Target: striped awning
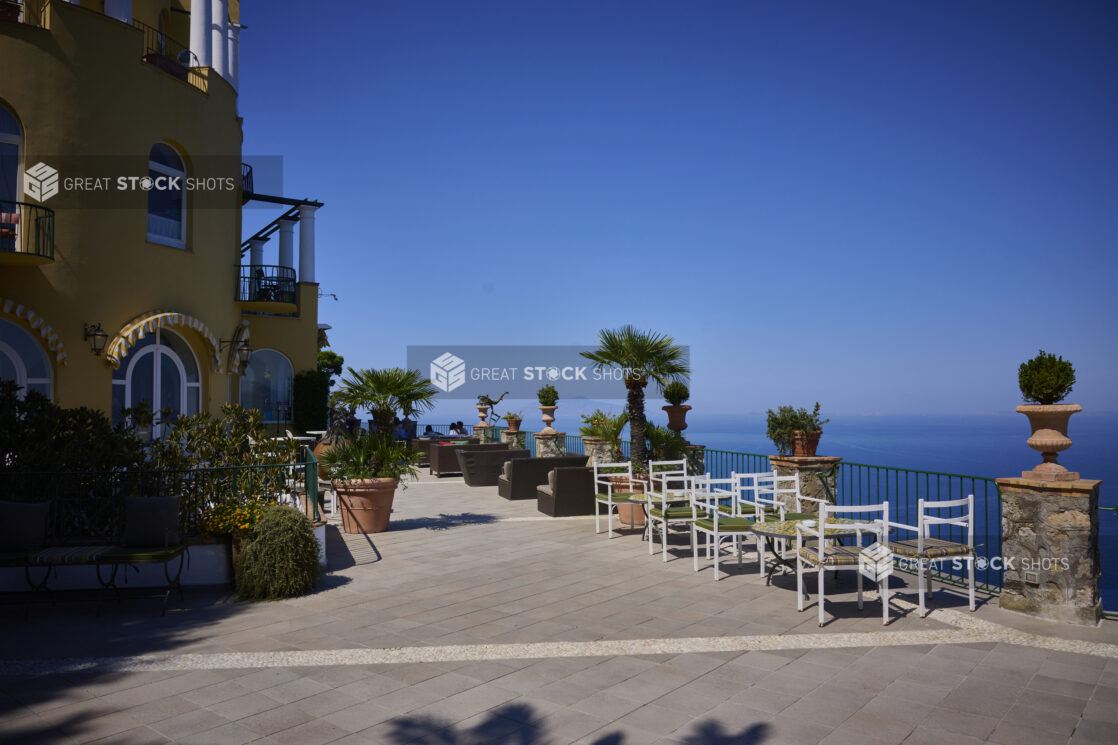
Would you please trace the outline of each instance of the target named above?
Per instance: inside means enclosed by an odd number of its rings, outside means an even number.
[[[172,327],[187,328],[194,331],[206,341],[212,351],[212,368],[218,372],[224,372],[218,339],[203,322],[192,316],[178,312],[157,310],[146,313],[124,325],[116,336],[110,341],[105,350],[106,359],[112,367],[119,368],[120,363],[136,343],[150,333],[154,333],[157,329]]]
[[[33,331],[38,333],[42,339],[43,343],[54,357],[55,363],[66,364],[67,354],[58,333],[45,320],[42,316],[13,299],[0,297],[0,310],[6,315],[11,315],[22,321]]]

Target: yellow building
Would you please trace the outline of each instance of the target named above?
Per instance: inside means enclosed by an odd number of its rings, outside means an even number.
[[[293,373],[315,368],[318,345],[318,288],[314,274],[314,212],[321,204],[253,193],[250,168],[242,167],[242,122],[237,111],[240,11],[238,0],[26,0],[21,4],[0,0],[0,197],[0,379],[12,379],[66,407],[89,406],[119,418],[119,409],[147,402],[176,414],[218,410],[227,400],[261,408],[267,422],[290,420]],[[242,205],[253,199],[284,205],[288,211],[242,243]],[[265,263],[269,242],[277,258]]]

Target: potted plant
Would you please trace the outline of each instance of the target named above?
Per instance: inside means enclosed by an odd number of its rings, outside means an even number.
[[[674,431],[679,432],[687,428],[686,413],[691,410],[691,406],[684,405],[689,398],[689,389],[682,381],[673,381],[663,388],[663,397],[669,403],[661,408],[668,414],[667,428]]]
[[[1065,480],[1077,478],[1078,474],[1073,473],[1057,463],[1057,454],[1071,446],[1073,441],[1067,436],[1068,421],[1071,415],[1082,410],[1081,405],[1060,403],[1071,391],[1076,381],[1075,370],[1071,363],[1041,349],[1037,355],[1019,366],[1019,387],[1026,404],[1016,406],[1016,411],[1025,414],[1029,420],[1032,433],[1026,444],[1043,454],[1043,462],[1030,471],[1022,474],[1025,478]]]
[[[314,446],[313,453],[319,460],[318,470],[320,479],[328,479],[327,473],[322,461],[324,453],[338,443],[355,436],[359,430],[358,421],[353,407],[347,407],[335,402],[330,405],[327,433]]]
[[[542,413],[542,420],[545,426],[539,434],[550,435],[557,434],[557,431],[551,427],[551,423],[554,422],[554,415],[559,397],[557,390],[553,385],[548,384],[540,388],[537,392],[537,397],[539,404],[539,408]]]
[[[418,454],[404,441],[396,440],[387,435],[374,433],[361,435],[336,443],[323,454],[322,461],[339,499],[345,533],[375,533],[387,530],[395,493],[402,478],[415,476],[418,472],[415,465]]]
[[[652,458],[658,460],[678,460],[686,457],[688,442],[679,431],[675,431],[667,427],[662,427],[650,422],[645,432],[647,444],[647,450]]]
[[[797,409],[791,406],[780,406],[776,412],[770,409],[767,412],[767,435],[777,448],[780,455],[807,456],[815,456],[823,425],[828,423],[830,419],[820,419],[820,405],[817,401],[811,413],[804,408]]]
[[[508,432],[518,432],[520,428],[522,420],[521,414],[517,412],[507,412],[502,418],[508,423]]]
[[[583,424],[579,431],[583,438],[584,450],[588,456],[588,465],[592,466],[598,463],[616,463],[623,459],[621,448],[621,434],[628,422],[628,415],[625,411],[615,416],[599,409],[582,418]]]

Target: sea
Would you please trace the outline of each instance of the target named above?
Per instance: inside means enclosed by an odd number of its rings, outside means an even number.
[[[1030,433],[1027,419],[1019,413],[987,415],[918,415],[830,416],[819,446],[818,454],[842,457],[845,462],[993,478],[1016,477],[1040,463],[1041,455],[1024,444]],[[1118,414],[1096,414],[1084,412],[1071,417],[1068,434],[1074,445],[1059,455],[1059,462],[1085,479],[1101,479],[1100,506],[1118,506]],[[766,436],[765,414],[738,414],[706,413],[697,408],[688,413],[688,427],[684,434],[689,441],[713,449],[769,455],[776,451]],[[1105,609],[1118,612],[1118,512],[1099,510],[1103,602]],[[554,427],[570,434],[578,433],[579,419],[571,412],[565,416],[561,406]],[[526,408],[524,429],[538,430],[541,425]],[[663,425],[664,414],[649,408],[650,420]],[[443,421],[436,416],[424,417],[427,422]]]

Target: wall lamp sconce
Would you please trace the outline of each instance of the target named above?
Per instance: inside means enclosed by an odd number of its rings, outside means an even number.
[[[220,341],[220,349],[230,348],[235,351],[239,363],[242,367],[247,365],[254,351],[245,339],[223,340]]]
[[[108,338],[108,334],[101,328],[101,323],[97,323],[93,325],[86,323],[84,326],[84,332],[83,339],[90,342],[91,351],[94,356],[100,356],[105,348]]]

